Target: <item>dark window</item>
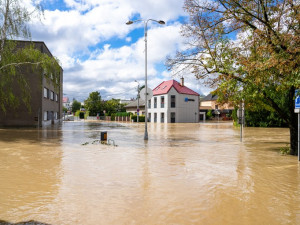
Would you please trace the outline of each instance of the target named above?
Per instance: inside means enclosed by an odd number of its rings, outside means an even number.
[[[175,112],[171,112],[171,123],[175,123],[176,119],[175,121]]]
[[[154,121],[156,124],[157,120],[157,113],[154,113]]]
[[[147,117],[148,122],[151,122],[151,113],[148,113],[148,119]]]
[[[154,108],[157,108],[157,97],[154,97]]]
[[[162,95],[161,100],[161,108],[164,108],[164,97]]]
[[[175,95],[171,95],[171,108],[175,108],[176,106],[176,97],[175,99],[176,96]]]
[[[148,100],[148,108],[151,108],[151,100]]]
[[[164,113],[161,113],[161,123],[164,123]]]

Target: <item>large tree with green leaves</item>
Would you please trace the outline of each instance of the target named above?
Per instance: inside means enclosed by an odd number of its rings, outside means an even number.
[[[194,74],[197,79],[201,79],[205,84],[216,89],[221,101],[231,101],[237,105],[240,101],[244,101],[247,108],[252,110],[262,108],[273,111],[288,124],[290,131],[290,137],[291,154],[297,155],[297,119],[294,108],[295,89],[300,88],[300,2],[296,0],[244,0],[240,1],[234,0],[185,0],[184,8],[189,15],[190,20],[182,28],[182,34],[186,39],[188,48],[183,51],[178,52],[176,56],[167,60],[168,68],[177,71],[188,71]],[[281,104],[283,95],[285,102]]]
[[[35,16],[39,17],[42,13],[41,9],[38,5],[31,11],[24,6],[22,1],[16,0],[0,0],[0,110],[4,112],[9,108],[14,108],[18,107],[20,103],[24,103],[30,111],[30,98],[29,85],[26,77],[24,74],[24,70],[39,71],[40,76],[45,76],[47,80],[51,80],[56,82],[52,82],[56,87],[59,85],[60,77],[60,67],[58,63],[58,60],[51,56],[42,53],[42,52],[35,48],[34,44],[30,44],[20,47],[15,39],[23,39],[30,40],[31,37],[28,25],[31,20]],[[12,87],[16,85],[21,92],[21,96],[17,95]]]
[[[120,101],[120,99],[112,99],[107,101],[106,101],[104,105],[104,108],[106,112],[107,112],[109,116],[110,115],[113,113],[122,112],[126,112],[126,109],[124,108],[125,104],[121,104]]]
[[[75,99],[74,99],[72,103],[72,112],[74,113],[79,110],[80,110],[81,106],[81,103]]]
[[[91,116],[96,116],[98,112],[99,114],[103,112],[103,104],[102,102],[100,93],[97,91],[95,92],[91,92],[89,95],[89,96],[84,102],[86,108],[89,112],[90,117]]]

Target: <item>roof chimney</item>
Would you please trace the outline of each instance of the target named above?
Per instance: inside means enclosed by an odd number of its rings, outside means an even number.
[[[181,81],[180,85],[183,86],[184,86],[184,79],[185,78],[181,77]]]

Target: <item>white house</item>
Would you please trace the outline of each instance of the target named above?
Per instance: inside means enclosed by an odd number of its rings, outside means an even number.
[[[181,83],[174,80],[165,81],[153,89],[153,96],[148,102],[148,117],[150,122],[165,123],[195,123],[199,122],[199,94],[184,85],[184,80],[185,79],[181,78]]]

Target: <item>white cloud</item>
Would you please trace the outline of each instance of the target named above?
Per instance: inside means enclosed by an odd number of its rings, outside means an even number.
[[[58,57],[62,64],[64,71],[64,91],[70,98],[74,97],[80,100],[85,99],[90,92],[98,90],[105,97],[124,98],[135,97],[137,84],[133,80],[137,80],[142,84],[144,83],[145,69],[144,70],[145,45],[143,33],[136,39],[130,32],[138,28],[143,29],[143,23],[137,23],[130,26],[124,25],[128,20],[139,15],[143,19],[151,18],[168,22],[163,26],[153,22],[149,22],[148,27],[148,84],[152,89],[164,80],[172,79],[170,73],[162,69],[166,56],[174,54],[176,50],[183,48],[183,41],[179,33],[180,25],[176,20],[185,14],[182,9],[184,0],[143,0],[103,0],[99,1],[89,0],[64,0],[65,4],[70,9],[64,11],[60,9],[52,11],[46,10],[42,23],[34,21],[31,26],[32,34],[34,40],[44,41],[54,55]],[[109,44],[103,45],[105,43],[110,43],[111,39],[126,45],[119,47],[115,47]],[[190,82],[191,88],[196,87],[193,82]]]

